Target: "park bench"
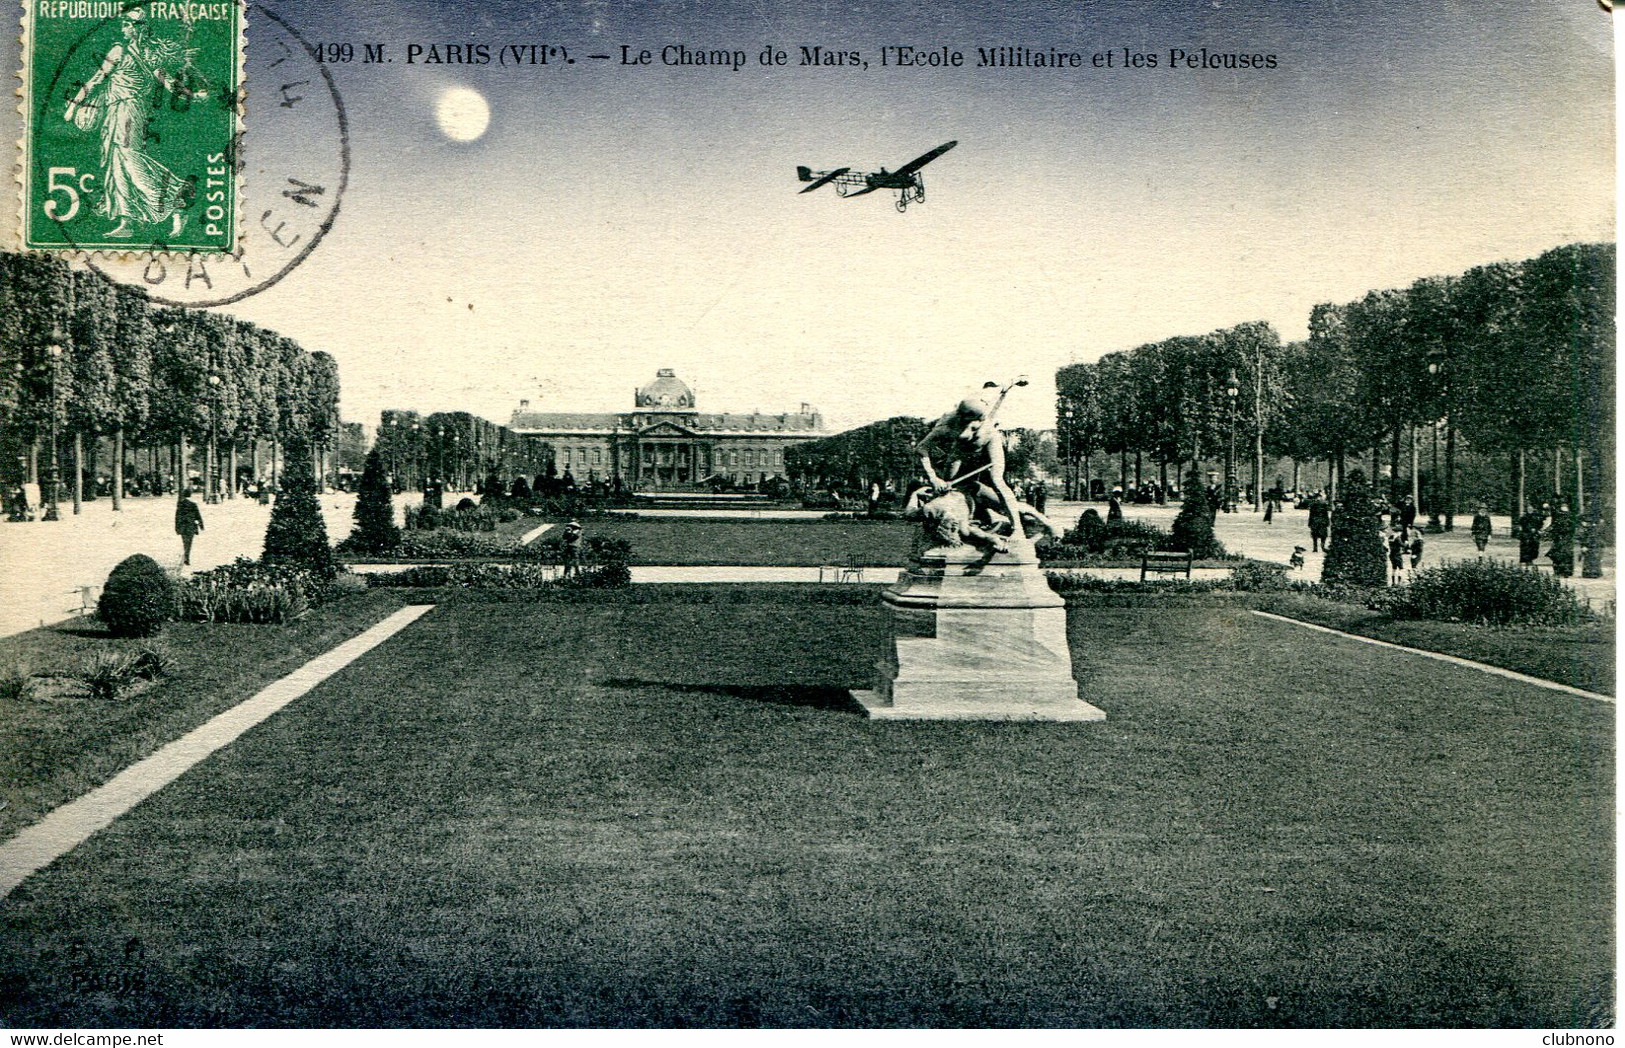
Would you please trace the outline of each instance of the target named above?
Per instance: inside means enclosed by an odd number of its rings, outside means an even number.
[[[1142,551],[1141,582],[1146,581],[1148,575],[1152,573],[1174,575],[1182,574],[1189,580],[1191,574],[1194,557],[1192,551],[1176,552],[1160,552],[1149,550]]]

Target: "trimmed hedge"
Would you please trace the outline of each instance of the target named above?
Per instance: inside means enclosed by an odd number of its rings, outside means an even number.
[[[1398,618],[1467,622],[1501,626],[1512,625],[1566,626],[1592,622],[1597,618],[1558,577],[1505,562],[1468,560],[1415,571],[1408,586],[1392,588],[1379,596],[1374,606]]]

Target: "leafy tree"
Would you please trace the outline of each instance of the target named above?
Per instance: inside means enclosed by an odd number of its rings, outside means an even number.
[[[141,432],[148,418],[153,390],[153,353],[156,332],[153,323],[151,306],[145,294],[139,290],[122,285],[115,285],[116,351],[113,355],[115,371],[112,418],[113,438],[113,498],[116,509],[122,502],[125,443],[128,435]]]
[[[1361,470],[1351,470],[1345,479],[1332,517],[1330,540],[1322,567],[1322,581],[1326,583],[1362,586],[1382,586],[1387,582],[1386,548],[1382,537],[1379,510]]]
[[[317,497],[309,446],[300,432],[294,430],[286,440],[286,457],[281,490],[275,502],[265,537],[263,560],[266,564],[279,564],[308,569],[324,580],[332,578],[337,572]]]

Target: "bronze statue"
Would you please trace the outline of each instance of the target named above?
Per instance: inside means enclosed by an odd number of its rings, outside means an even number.
[[[1017,499],[1006,478],[1004,437],[995,417],[1010,389],[1029,384],[1025,377],[1002,387],[992,382],[985,383],[982,394],[963,399],[955,408],[942,416],[915,446],[923,470],[930,483],[932,495],[928,501],[917,497],[909,502],[908,513],[925,517],[928,535],[948,537],[957,531],[960,540],[943,543],[960,546],[967,538],[1003,551],[1003,534],[1022,541],[1027,538],[1023,518],[1052,535],[1057,532],[1053,525],[1033,507]],[[986,390],[997,388],[998,395],[990,404],[986,398]],[[940,455],[945,469],[940,473],[932,453]],[[955,501],[948,498],[951,493],[961,496],[963,511]]]

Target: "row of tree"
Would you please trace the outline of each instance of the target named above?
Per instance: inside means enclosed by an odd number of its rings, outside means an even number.
[[[1526,503],[1528,457],[1537,450],[1550,468],[1551,496],[1593,497],[1611,483],[1613,459],[1615,248],[1611,243],[1562,246],[1525,262],[1484,265],[1459,276],[1424,278],[1403,289],[1373,291],[1349,303],[1317,305],[1310,315],[1308,339],[1284,344],[1268,322],[1249,323],[1199,336],[1171,338],[1058,371],[1058,452],[1069,477],[1086,477],[1092,455],[1151,456],[1167,482],[1167,468],[1232,459],[1251,459],[1257,498],[1267,455],[1326,462],[1334,485],[1347,460],[1370,452],[1374,476],[1385,457],[1391,497],[1398,497],[1407,477],[1416,485],[1418,433],[1435,426],[1444,439],[1445,475],[1436,500],[1452,513],[1484,493],[1458,490],[1454,480],[1459,444],[1501,459],[1509,503]]]
[[[331,355],[306,351],[292,339],[224,314],[159,306],[139,289],[111,281],[94,271],[73,269],[54,256],[0,252],[0,468],[9,484],[42,482],[42,466],[67,458],[60,444],[71,445],[75,498],[85,475],[95,475],[98,449],[105,446],[110,454],[114,502],[123,494],[126,465],[140,469],[142,447],[151,471],[186,481],[190,466],[189,446],[204,449],[204,476],[212,494],[223,479],[237,477],[239,454],[251,456],[255,476],[266,475],[275,483],[281,445],[295,434],[313,449],[313,460],[321,469],[326,454],[350,436],[339,419],[339,376]],[[269,454],[268,473],[262,473],[262,456]]]
[[[424,416],[414,411],[387,409],[382,412],[375,444],[391,487],[397,491],[422,488],[426,481],[437,481],[456,490],[471,490],[477,482],[495,473],[508,482],[517,476],[544,475],[553,473],[555,456],[551,444],[514,433],[508,428],[466,412],[435,412]]]
[[[916,445],[932,424],[917,417],[899,416],[791,447],[785,451],[785,470],[792,483],[804,490],[834,490],[862,496],[874,482],[898,492],[906,492],[915,481],[924,480]],[[1057,467],[1054,438],[1042,431],[1014,428],[1006,432],[1006,475],[1014,484],[1052,471]]]

